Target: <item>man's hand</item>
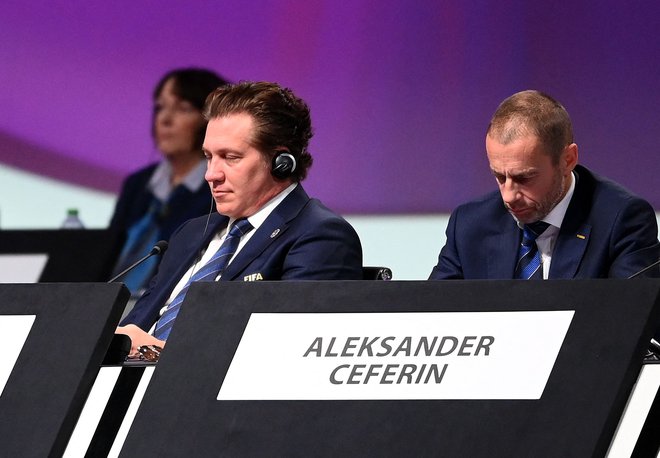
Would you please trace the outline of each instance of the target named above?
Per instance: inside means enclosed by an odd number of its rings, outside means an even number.
[[[145,345],[156,345],[162,348],[165,346],[165,341],[158,339],[144,331],[133,323],[125,326],[117,327],[115,333],[127,335],[131,340],[131,349],[129,355],[130,358],[139,357],[138,347]]]

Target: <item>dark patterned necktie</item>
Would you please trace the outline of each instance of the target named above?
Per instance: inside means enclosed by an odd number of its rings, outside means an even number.
[[[166,340],[169,335],[175,319],[179,311],[189,287],[193,282],[200,281],[214,281],[224,271],[233,255],[236,251],[240,241],[241,237],[251,231],[253,227],[247,219],[239,219],[234,224],[222,244],[220,248],[208,262],[190,278],[184,287],[172,301],[157,323],[154,333],[155,337],[161,340]]]
[[[515,270],[514,278],[519,279],[543,279],[543,273],[541,267],[541,257],[536,242],[537,237],[541,235],[550,225],[542,221],[524,225],[522,241],[518,253],[518,261]]]

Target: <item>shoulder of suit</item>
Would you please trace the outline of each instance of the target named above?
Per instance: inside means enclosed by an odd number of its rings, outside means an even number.
[[[496,190],[469,201],[461,204],[454,209],[451,213],[462,212],[487,212],[495,210],[500,211],[504,209],[500,192]]]
[[[611,179],[598,174],[582,166],[577,166],[576,171],[579,177],[576,190],[581,186],[586,186],[591,189],[587,191],[594,193],[594,204],[601,202],[606,206],[615,207],[619,204],[623,204],[633,201],[640,201],[647,202],[642,198],[634,193],[621,184]]]
[[[228,222],[228,218],[213,211],[213,213],[193,218],[186,221],[179,226],[174,232],[171,237],[172,238],[176,236],[195,237],[197,233],[199,237],[203,237],[209,233],[217,231],[217,228]]]
[[[319,200],[315,198],[310,198],[305,204],[301,211],[301,214],[309,215],[313,215],[320,220],[333,219],[345,220],[342,216],[326,206]]]

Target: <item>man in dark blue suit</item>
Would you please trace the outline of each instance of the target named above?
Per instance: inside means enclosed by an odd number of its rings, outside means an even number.
[[[525,91],[513,95],[501,103],[490,123],[486,137],[486,148],[490,167],[500,190],[460,206],[453,211],[446,231],[447,239],[429,279],[498,279],[529,278],[517,275],[522,257],[519,250],[525,227],[538,227],[541,220],[543,228],[535,231],[536,245],[533,250],[541,262],[537,272],[538,278],[587,278],[628,277],[657,261],[660,255],[656,217],[651,205],[619,185],[578,165],[578,146],[574,143],[570,118],[563,106],[550,97],[537,91]],[[660,277],[660,268],[656,267],[644,272],[645,276]]]
[[[290,91],[272,83],[242,83],[216,89],[207,100],[204,114],[208,122],[203,148],[207,161],[206,179],[210,186],[218,213],[190,220],[182,225],[172,236],[169,247],[150,286],[116,331],[131,337],[133,355],[141,345],[164,345],[175,315],[174,308],[180,307],[191,278],[195,281],[209,269],[209,277],[199,281],[322,280],[362,279],[362,251],[358,235],[345,220],[314,199],[310,199],[300,184],[313,160],[306,147],[312,135],[311,121],[307,105]],[[223,258],[229,261],[217,271],[213,266]]]

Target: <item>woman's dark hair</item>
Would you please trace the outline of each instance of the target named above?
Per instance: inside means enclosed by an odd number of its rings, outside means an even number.
[[[165,85],[168,81],[172,80],[174,94],[181,99],[188,102],[201,112],[203,110],[205,101],[208,95],[217,88],[230,83],[217,74],[210,70],[199,68],[184,68],[182,69],[175,69],[165,74],[158,82],[153,92],[153,98],[154,102],[158,99]],[[206,127],[206,123],[204,123],[197,134],[195,147],[201,150],[204,138]],[[155,110],[152,116],[152,136],[154,135],[155,121]]]

